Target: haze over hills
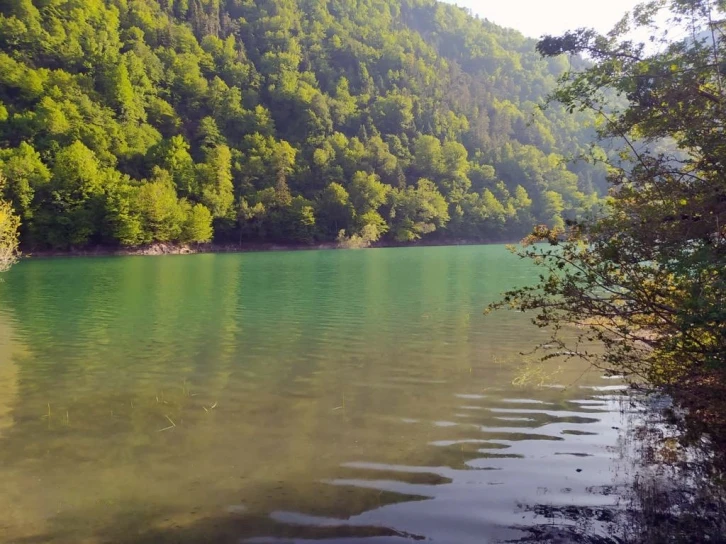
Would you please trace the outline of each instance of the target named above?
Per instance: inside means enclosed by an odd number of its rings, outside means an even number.
[[[538,106],[568,66],[567,58],[541,59],[534,49],[535,42],[514,31],[469,16],[463,8],[428,0],[5,0],[0,4],[0,170],[7,180],[6,195],[22,218],[22,239],[27,248],[64,248],[98,244],[134,246],[154,242],[234,241],[303,243],[353,237],[353,243],[387,239],[407,243],[421,238],[493,240],[517,238],[537,223],[556,225],[595,206],[606,182],[603,169],[566,160],[584,150],[593,137],[592,119],[584,114],[571,116],[555,105],[542,112]]]
[[[451,3],[470,10],[472,14],[488,20],[501,26],[515,28],[527,37],[538,38],[544,35],[558,35],[582,27],[593,28],[603,34],[611,30],[625,14],[639,4],[639,0],[612,0],[607,3],[583,2],[579,0],[552,0],[548,2],[535,2],[531,0],[511,0],[507,2],[482,2],[478,0],[444,0]]]

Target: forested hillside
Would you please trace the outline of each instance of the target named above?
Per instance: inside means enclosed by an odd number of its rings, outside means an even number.
[[[593,130],[590,116],[570,115],[555,106],[543,112],[537,107],[569,64],[565,57],[540,59],[533,40],[472,17],[458,7],[426,0],[0,0],[0,171],[6,179],[5,194],[22,220],[22,242],[29,248],[68,248],[100,243],[133,246],[152,242],[239,241],[314,242],[346,237],[411,241],[424,237],[489,240],[518,237],[537,222],[555,225],[594,206],[604,185],[604,170],[589,165],[568,165],[566,158],[587,148]]]

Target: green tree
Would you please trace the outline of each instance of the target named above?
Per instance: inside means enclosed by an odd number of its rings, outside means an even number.
[[[377,98],[373,105],[371,113],[376,127],[385,134],[393,134],[404,133],[411,129],[414,118],[413,113],[413,100],[408,96],[392,91],[385,96]]]
[[[51,173],[41,159],[40,154],[35,151],[32,146],[23,141],[17,148],[8,150],[0,151],[0,171],[6,180],[4,191],[4,195],[25,222],[32,219],[35,205],[34,203],[36,191],[41,190],[50,182]]]
[[[417,172],[422,176],[437,177],[443,172],[443,162],[441,142],[438,138],[430,135],[422,135],[415,141],[414,150],[414,166]]]
[[[234,190],[232,176],[232,158],[230,149],[225,145],[217,145],[207,151],[207,157],[203,164],[197,165],[198,173],[198,185],[201,191],[201,200],[214,217],[220,218],[227,217],[232,209],[234,198]]]
[[[0,200],[0,272],[5,272],[17,261],[19,241],[18,233],[20,222],[19,217],[15,215],[9,202]],[[0,175],[0,191],[3,187],[4,183],[4,178]]]
[[[365,172],[359,171],[354,174],[349,187],[351,201],[357,213],[362,215],[372,211],[377,211],[386,201],[387,196],[390,191],[390,187],[380,182],[379,178],[374,174],[368,174]]]
[[[178,192],[182,195],[192,195],[198,193],[198,188],[195,170],[195,165],[190,152],[190,146],[182,136],[175,136],[163,142],[152,152],[152,160],[154,164],[167,171],[171,174],[175,186]]]
[[[211,212],[202,204],[197,204],[191,205],[187,200],[182,200],[181,206],[185,216],[181,231],[180,240],[183,242],[201,243],[208,242],[212,239],[213,235],[212,221],[213,217]]]
[[[452,141],[447,141],[441,148],[441,166],[444,175],[452,178],[461,177],[465,177],[468,173],[470,166],[468,160],[468,152],[464,145],[458,142]]]
[[[403,189],[394,189],[391,193],[392,206],[391,210],[392,224],[395,239],[400,242],[408,242],[416,240],[427,234],[434,232],[438,228],[444,227],[449,220],[448,207],[444,198],[436,189],[434,183],[427,179],[423,178],[418,181],[416,188],[410,186]]]
[[[49,197],[36,215],[34,226],[45,235],[47,241],[52,247],[62,248],[87,244],[99,231],[103,219],[105,183],[108,178],[108,171],[101,166],[94,152],[77,140],[69,146],[59,151],[55,158],[51,180],[46,189],[49,193]]]
[[[277,140],[271,136],[264,136],[258,133],[245,136],[244,140],[243,155],[239,169],[244,181],[244,185],[249,188],[261,188],[273,186],[282,181],[286,183],[288,178],[294,169],[297,151],[287,142],[283,140]]]
[[[558,104],[543,110],[536,107],[570,65],[559,59],[540,60],[533,40],[470,16],[459,7],[425,0],[363,0],[354,10],[347,2],[216,0],[42,0],[4,0],[0,4],[0,168],[9,181],[4,193],[22,219],[22,242],[29,247],[82,245],[96,243],[134,245],[149,237],[135,203],[137,191],[158,167],[170,174],[179,206],[202,204],[213,216],[214,238],[223,243],[239,235],[290,241],[315,222],[315,236],[332,241],[338,234],[319,209],[321,195],[335,182],[344,186],[357,213],[347,224],[347,237],[361,236],[364,228],[396,237],[390,202],[379,203],[380,197],[356,195],[351,182],[358,171],[377,176],[389,199],[393,187],[404,193],[421,178],[429,179],[447,203],[450,229],[414,229],[420,235],[489,238],[516,234],[535,222],[552,224],[554,215],[578,219],[597,209],[607,189],[603,162],[566,165],[565,157],[586,153],[595,131],[595,115],[585,110],[571,116]],[[78,142],[95,156],[98,186],[91,192],[56,190],[69,175],[66,170],[57,181],[54,173],[67,161],[68,149]],[[486,189],[504,208],[505,223],[494,221],[483,202]],[[232,226],[244,203],[253,210],[259,203],[265,211],[240,222],[240,233]],[[513,195],[520,184],[532,203],[521,208]],[[548,192],[560,195],[563,209],[555,214],[550,204],[559,201]],[[582,67],[582,59],[573,58],[573,66]]]
[[[548,225],[549,226],[554,229],[561,230],[565,228],[565,223],[562,217],[562,213],[565,207],[562,195],[554,191],[546,191],[543,195],[543,209],[544,217]]]
[[[605,37],[586,29],[556,37],[544,37],[537,47],[545,55],[587,52],[595,64],[568,74],[554,95],[570,111],[591,110],[601,117],[601,136],[624,143],[618,160],[610,162],[612,190],[605,216],[588,221],[572,222],[566,233],[559,228],[537,228],[530,241],[549,241],[553,246],[523,248],[522,252],[545,269],[539,285],[509,292],[500,304],[533,311],[538,325],[554,327],[557,346],[566,344],[557,334],[568,322],[580,325],[576,330],[580,340],[598,340],[606,346],[603,354],[583,353],[587,358],[611,371],[658,384],[682,384],[693,376],[714,375],[722,382],[726,365],[726,315],[723,303],[726,297],[726,173],[723,160],[726,143],[722,135],[724,92],[720,59],[726,54],[726,42],[716,36],[723,32],[724,4],[710,0],[672,1],[640,7],[626,22],[652,31],[667,9],[678,17],[653,37],[659,48],[648,48],[627,38],[625,22]],[[552,196],[550,212],[562,207]],[[682,35],[691,36],[683,40],[669,38]]]
[[[144,232],[138,204],[138,188],[122,179],[119,183],[115,184],[112,189],[107,191],[105,203],[105,210],[106,214],[104,232],[106,238],[119,243],[123,246],[128,246],[132,247],[149,241],[148,234]]]
[[[498,226],[501,227],[506,220],[506,210],[504,206],[489,189],[485,189],[482,195],[481,202],[482,206],[485,211],[486,217],[492,221]]]
[[[323,190],[316,207],[319,227],[328,235],[337,235],[339,231],[349,229],[353,222],[355,211],[351,203],[349,194],[343,186],[337,183],[332,183]]]
[[[174,186],[171,175],[167,172],[157,168],[154,172],[153,179],[141,185],[137,192],[137,208],[140,213],[143,236],[143,242],[150,243],[155,241],[162,242],[171,242],[180,240],[185,225],[186,217],[186,211],[179,201]]]
[[[145,112],[142,104],[137,100],[135,91],[130,79],[127,65],[123,62],[119,62],[112,70],[110,78],[110,88],[111,102],[115,107],[122,118],[127,120],[136,121],[144,117]]]

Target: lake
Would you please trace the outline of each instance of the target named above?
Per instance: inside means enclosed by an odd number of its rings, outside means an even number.
[[[304,541],[394,543],[422,540],[444,543],[506,542],[534,538],[548,527],[587,538],[605,537],[624,469],[619,444],[624,418],[618,385],[578,361],[552,360],[541,366],[524,353],[545,337],[521,312],[484,316],[482,309],[505,289],[535,280],[537,271],[499,245],[176,256],[25,260],[4,276],[0,297],[0,542],[300,542]]]

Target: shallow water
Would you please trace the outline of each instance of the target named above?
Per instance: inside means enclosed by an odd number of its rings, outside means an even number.
[[[587,538],[606,537],[621,469],[617,451],[621,414],[618,388],[579,362],[551,360],[543,369],[519,353],[545,337],[521,313],[482,314],[482,309],[504,289],[532,280],[537,272],[499,246],[77,259],[29,260],[12,269],[0,291],[0,542],[293,542],[324,538],[328,542],[402,542],[413,540],[452,543],[514,541],[536,535],[545,524]]]

